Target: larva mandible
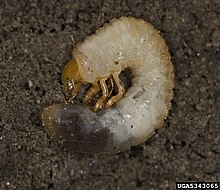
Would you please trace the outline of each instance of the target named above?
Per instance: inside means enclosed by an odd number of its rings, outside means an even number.
[[[70,93],[69,101],[75,97],[82,83],[91,83],[92,87],[88,91],[84,98],[84,104],[89,103],[93,95],[101,90],[103,95],[97,102],[92,110],[89,106],[69,103],[61,103],[46,107],[43,112],[43,124],[48,134],[53,138],[60,141],[65,147],[76,151],[88,153],[102,153],[100,152],[114,153],[126,150],[132,146],[142,143],[154,134],[155,129],[161,127],[165,118],[167,117],[173,95],[174,78],[173,69],[168,48],[158,31],[150,24],[140,19],[124,16],[118,19],[113,19],[110,23],[106,24],[92,35],[88,37],[82,42],[76,45],[73,51],[73,59],[68,63],[63,72],[62,77],[64,92]],[[132,81],[132,86],[125,92],[123,85],[118,76],[125,68],[130,68],[133,76]],[[109,98],[109,91],[105,81],[111,76],[118,88],[118,94]],[[109,109],[94,113],[104,106]],[[111,108],[112,104],[117,105]]]

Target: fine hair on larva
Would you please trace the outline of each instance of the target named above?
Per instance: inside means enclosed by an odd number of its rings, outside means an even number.
[[[173,67],[167,45],[157,30],[150,24],[140,19],[122,16],[118,19],[114,19],[95,32],[95,34],[86,37],[83,42],[76,45],[73,51],[73,57],[77,65],[77,71],[80,79],[84,83],[96,84],[113,76],[117,84],[117,77],[121,72],[127,68],[131,69],[133,75],[131,87],[118,99],[114,102],[114,106],[96,113],[88,106],[69,103],[56,104],[45,108],[43,114],[43,123],[49,135],[63,143],[65,147],[81,152],[94,153],[106,152],[109,153],[114,153],[126,150],[132,146],[142,143],[154,134],[155,130],[163,125],[164,120],[167,116],[170,108],[173,95],[174,78]]]

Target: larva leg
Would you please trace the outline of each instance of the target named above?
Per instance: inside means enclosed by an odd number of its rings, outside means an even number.
[[[125,91],[124,86],[119,77],[119,73],[115,73],[114,72],[113,77],[118,88],[118,94],[110,98],[106,104],[106,109],[110,108],[113,104],[114,103],[118,102],[122,97],[124,95]]]
[[[85,104],[89,104],[91,102],[93,95],[101,90],[100,84],[97,82],[93,83],[93,86],[87,91],[86,95],[83,100],[84,105]]]
[[[110,84],[109,82],[108,88],[112,89],[109,91],[108,97],[110,97],[113,91],[114,83],[112,76],[110,76],[109,81],[110,79]]]
[[[105,101],[108,96],[109,92],[108,93],[108,88],[106,84],[106,79],[100,79],[100,84],[102,91],[102,96],[97,102],[95,105],[94,110],[94,112],[99,111],[97,110],[101,109],[102,106],[104,101]]]
[[[71,93],[70,98],[66,101],[71,102],[73,100],[78,93],[81,86],[81,83],[78,83],[74,84],[74,85],[72,89],[71,88]]]

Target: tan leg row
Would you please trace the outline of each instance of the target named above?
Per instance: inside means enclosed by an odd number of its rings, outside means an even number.
[[[101,90],[102,90],[102,96],[96,103],[94,107],[94,112],[95,112],[102,108],[104,103],[106,100],[111,94],[113,90],[113,80],[114,79],[115,82],[118,88],[118,94],[110,98],[106,104],[106,109],[110,108],[113,104],[117,102],[121,99],[125,92],[124,86],[120,79],[119,78],[119,73],[115,73],[111,76],[113,76],[113,79],[112,78],[110,78],[111,90],[109,94],[108,86],[106,84],[106,77],[105,79],[101,79],[93,84],[93,86],[87,91],[86,95],[83,100],[84,105],[85,104],[89,104],[91,102],[92,98],[94,95],[95,94]],[[81,84],[82,83],[76,83],[71,91],[71,95],[69,99],[67,101],[69,102],[73,100],[73,99],[77,94],[80,88]]]

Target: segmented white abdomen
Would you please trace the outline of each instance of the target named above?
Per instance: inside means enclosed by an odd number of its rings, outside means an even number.
[[[125,149],[133,145],[141,143],[154,133],[155,129],[161,126],[165,117],[166,117],[170,108],[170,102],[173,96],[172,90],[174,85],[173,81],[174,77],[173,72],[173,68],[167,46],[157,30],[151,25],[142,20],[129,17],[121,17],[120,19],[114,20],[97,31],[95,34],[88,37],[82,43],[78,44],[73,52],[73,55],[79,64],[82,77],[89,82],[94,82],[97,78],[104,77],[109,77],[111,73],[117,71],[121,72],[125,68],[130,67],[133,75],[132,84],[131,88],[127,91],[125,95],[118,103],[116,108],[111,108],[105,112],[100,119],[101,123],[110,130],[113,136],[113,145],[108,145],[111,150],[113,146],[116,151]]]
[[[151,25],[146,23],[142,20],[129,17],[121,17],[120,19],[114,20],[109,23],[104,25],[101,29],[97,30],[95,34],[88,37],[81,43],[77,45],[73,52],[73,57],[75,57],[79,65],[80,69],[80,73],[83,78],[87,81],[91,83],[95,81],[97,77],[109,77],[112,72],[117,71],[121,72],[124,68],[129,67],[134,67],[137,63],[139,68],[143,64],[148,64],[146,63],[153,60],[147,60],[147,54],[153,51],[154,48],[160,48],[159,51],[164,49],[165,43],[160,44],[161,47],[156,47],[154,43],[150,42],[154,37],[158,38],[159,37],[158,33]],[[156,51],[157,55],[162,52]]]

